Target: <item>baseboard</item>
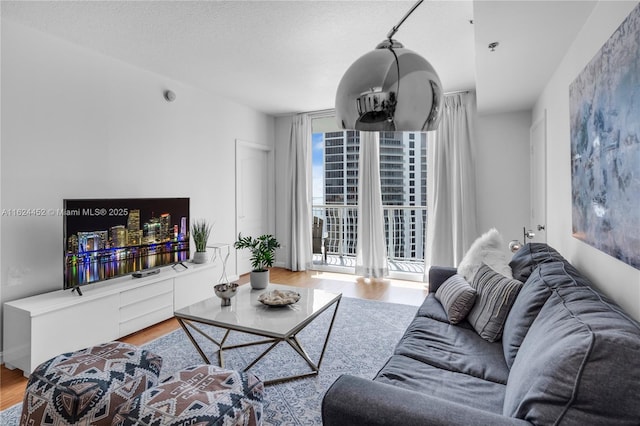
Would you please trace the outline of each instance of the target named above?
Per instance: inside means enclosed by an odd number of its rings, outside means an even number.
[[[286,268],[285,263],[283,262],[275,262],[274,265],[275,267]]]

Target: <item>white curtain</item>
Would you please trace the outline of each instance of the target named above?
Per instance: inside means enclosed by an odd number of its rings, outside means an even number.
[[[475,175],[472,150],[473,120],[475,113],[475,97],[472,93],[445,96],[441,122],[435,135],[430,135],[430,150],[428,155],[430,186],[428,190],[430,197],[428,204],[430,208],[427,235],[427,254],[425,258],[425,282],[430,265],[445,266],[457,266],[465,253],[477,236],[476,225],[476,212]]]
[[[311,180],[311,120],[307,114],[299,114],[293,118],[287,155],[286,170],[287,181],[290,185],[288,195],[290,208],[289,212],[291,227],[291,231],[288,246],[290,250],[289,255],[290,263],[289,267],[293,271],[304,271],[312,260],[312,229],[311,206],[312,193]]]
[[[360,131],[360,138],[358,185],[358,212],[356,262],[355,274],[366,277],[379,278],[388,275],[387,257],[385,241],[384,220],[380,183],[379,146],[379,133]]]

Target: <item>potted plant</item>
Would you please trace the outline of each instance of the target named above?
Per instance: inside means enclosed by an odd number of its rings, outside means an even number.
[[[275,250],[281,246],[274,236],[267,234],[261,236],[257,238],[249,237],[244,237],[239,233],[238,239],[234,244],[235,249],[249,249],[251,252],[250,260],[252,268],[250,279],[251,286],[255,289],[263,289],[267,287],[269,280],[269,267],[272,267],[275,259]]]
[[[195,243],[195,247],[196,251],[193,257],[193,263],[199,264],[207,262],[207,242],[211,233],[212,225],[208,223],[206,219],[199,220],[195,220],[191,228],[191,234]]]

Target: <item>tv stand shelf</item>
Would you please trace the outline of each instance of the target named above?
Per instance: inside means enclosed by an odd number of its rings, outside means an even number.
[[[214,295],[213,288],[217,281],[220,265],[211,263],[201,264],[188,263],[188,269],[163,267],[160,273],[140,278],[124,277],[82,287],[82,297],[70,290],[55,291],[4,303],[3,338],[4,348],[3,359],[6,367],[10,369],[19,368],[27,376],[41,363],[58,354],[73,351],[122,337],[172,317],[174,311]]]

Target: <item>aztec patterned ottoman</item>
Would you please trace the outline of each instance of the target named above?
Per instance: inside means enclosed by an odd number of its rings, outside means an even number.
[[[264,392],[264,384],[251,373],[226,370],[213,365],[199,365],[189,367],[174,374],[157,386],[148,390],[120,407],[113,420],[112,426],[139,425],[143,426],[214,425],[232,425],[261,426]]]
[[[30,376],[24,398],[20,425],[54,425],[58,426],[71,425],[110,425],[115,411],[120,405],[157,384],[162,362],[162,358],[150,352],[122,342],[110,342],[70,353],[62,354],[39,365]]]

